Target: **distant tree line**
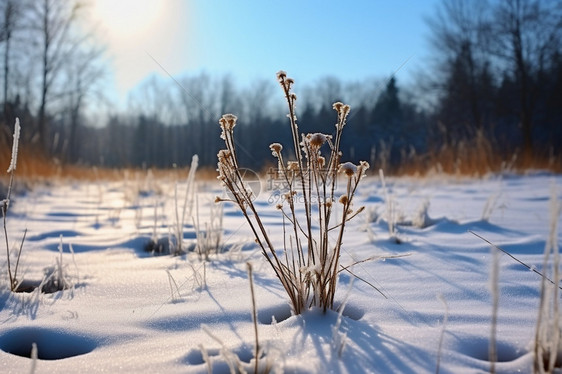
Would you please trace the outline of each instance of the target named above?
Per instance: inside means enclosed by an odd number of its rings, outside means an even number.
[[[474,148],[475,140],[484,140],[489,152],[507,160],[515,154],[530,158],[549,158],[560,161],[562,137],[562,1],[540,0],[497,0],[491,1],[443,0],[427,22],[431,31],[431,63],[425,67],[414,84],[402,86],[397,78],[367,79],[360,82],[343,82],[334,77],[326,77],[306,86],[296,81],[298,123],[302,133],[315,132],[333,133],[336,116],[331,103],[341,100],[352,107],[341,148],[347,161],[368,160],[376,166],[391,170],[414,160],[437,159],[443,150],[464,148],[468,154],[482,150]],[[223,113],[234,113],[239,119],[236,130],[240,161],[246,166],[259,169],[275,163],[267,145],[278,141],[287,147],[291,144],[283,98],[274,78],[254,82],[250,87],[239,87],[232,76],[213,77],[205,73],[169,78],[151,76],[130,95],[128,109],[125,113],[111,115],[104,126],[88,125],[85,109],[96,97],[95,92],[104,70],[102,50],[82,37],[73,42],[68,31],[47,44],[48,22],[38,22],[35,28],[18,32],[22,39],[34,37],[41,53],[34,69],[18,72],[16,32],[20,17],[34,17],[61,12],[55,30],[70,29],[81,3],[70,1],[36,0],[27,9],[16,0],[1,0],[4,21],[0,43],[4,56],[4,134],[8,134],[13,117],[17,115],[34,124],[34,133],[25,141],[41,146],[48,154],[70,162],[111,167],[166,167],[188,165],[193,154],[199,154],[201,165],[214,166],[221,143],[218,120]],[[63,44],[59,47],[51,47],[55,40]]]
[[[149,79],[131,95],[129,114],[112,117],[105,128],[84,128],[83,136],[89,138],[88,149],[84,148],[84,163],[108,166],[163,167],[188,165],[193,154],[199,154],[201,165],[216,165],[216,155],[224,143],[219,137],[220,131],[218,120],[223,113],[233,113],[239,117],[235,133],[240,161],[247,167],[260,169],[275,162],[268,147],[270,143],[279,142],[289,148],[292,142],[281,90],[276,86],[274,74],[270,81],[260,81],[245,89],[236,89],[233,78],[226,76],[215,79],[203,73],[193,77],[178,78],[180,85],[153,77]],[[424,152],[427,145],[425,139],[429,136],[425,114],[412,103],[400,97],[395,77],[385,80],[373,80],[368,83],[345,84],[332,77],[322,79],[314,86],[304,87],[297,101],[299,129],[305,134],[311,132],[334,133],[337,116],[331,105],[337,101],[351,103],[352,107],[341,148],[347,160],[375,160],[390,163],[399,162],[405,152]]]

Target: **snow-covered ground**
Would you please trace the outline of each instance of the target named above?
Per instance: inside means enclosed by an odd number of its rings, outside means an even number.
[[[155,256],[143,251],[156,226],[160,237],[167,237],[175,221],[174,184],[164,181],[86,182],[55,182],[15,195],[8,220],[10,239],[15,246],[27,229],[20,269],[26,280],[41,280],[44,269],[56,263],[62,238],[64,268],[74,287],[50,294],[9,292],[5,256],[1,258],[0,313],[0,373],[27,373],[35,366],[35,373],[184,373],[229,372],[229,363],[240,361],[237,367],[252,373],[255,340],[247,262],[253,263],[258,320],[259,345],[266,351],[259,366],[287,373],[434,373],[467,373],[490,372],[489,345],[492,328],[492,247],[469,231],[484,237],[538,271],[542,271],[543,252],[550,233],[552,190],[561,200],[562,177],[543,173],[524,176],[493,176],[482,179],[457,179],[449,177],[387,179],[389,196],[387,200],[379,180],[371,176],[363,182],[354,205],[366,205],[366,210],[346,227],[342,265],[377,255],[407,255],[399,258],[360,263],[353,268],[354,273],[379,288],[387,298],[362,281],[342,272],[337,303],[345,305],[341,318],[337,313],[312,310],[300,316],[292,315],[284,291],[257,249],[242,215],[231,203],[224,206],[224,243],[230,250],[203,262],[193,252],[186,256]],[[541,277],[502,253],[499,257],[499,305],[497,325],[497,373],[532,372],[532,347],[539,308]],[[280,244],[283,238],[279,215],[266,190],[256,200],[273,238]],[[208,220],[209,206],[222,191],[217,182],[198,182],[200,223]],[[184,228],[185,243],[192,248],[196,237],[191,218]],[[387,219],[391,199],[398,241],[390,236]],[[8,352],[30,355],[32,342],[36,343],[40,360],[35,361]],[[3,233],[0,251],[5,252]]]

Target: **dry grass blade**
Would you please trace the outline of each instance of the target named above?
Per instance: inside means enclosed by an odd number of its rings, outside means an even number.
[[[254,359],[255,359],[254,366],[254,373],[258,373],[258,369],[260,354],[259,338],[258,333],[257,317],[257,313],[255,295],[253,279],[253,271],[252,266],[248,261],[247,265],[248,279],[249,277],[252,305],[252,319],[254,327],[255,342],[255,346]]]
[[[6,249],[8,277],[11,291],[15,291],[18,286],[18,281],[16,277],[24,239],[25,241],[25,234],[21,244],[16,263],[16,264],[12,272],[12,269],[10,247],[8,236],[7,221],[7,216],[13,187],[14,177],[17,166],[18,150],[21,126],[20,128],[19,118],[16,118],[13,138],[11,162],[7,170],[7,172],[10,176],[6,197],[0,203],[0,210],[2,214]]]
[[[496,249],[499,250],[514,260],[528,269],[539,275],[549,282],[554,285],[557,285],[554,281],[542,273],[540,272],[535,268],[530,266],[517,258],[510,253],[494,244],[488,240],[481,236],[470,230],[469,231],[469,232],[487,243],[492,246]],[[562,286],[558,285],[558,289],[562,289]]]

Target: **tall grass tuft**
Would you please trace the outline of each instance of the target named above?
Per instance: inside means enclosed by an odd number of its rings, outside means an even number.
[[[562,364],[562,352],[561,339],[562,327],[560,319],[560,288],[559,284],[560,278],[560,257],[558,245],[558,218],[562,210],[562,207],[557,197],[556,188],[553,187],[550,202],[550,209],[551,211],[549,237],[545,248],[543,262],[543,273],[547,274],[547,267],[552,255],[552,277],[553,281],[548,282],[548,278],[542,276],[539,309],[536,328],[534,347],[534,373],[554,373],[556,368],[560,368]]]
[[[183,233],[186,217],[191,216],[191,212],[194,204],[195,184],[195,173],[197,169],[199,160],[198,155],[193,155],[189,172],[187,177],[185,194],[183,197],[183,201],[182,205],[178,199],[178,192],[177,183],[174,191],[175,207],[175,224],[173,232],[173,235],[175,239],[175,247],[172,253],[178,255],[185,253],[186,251],[183,241]]]
[[[15,128],[13,137],[12,154],[10,164],[7,172],[10,176],[6,197],[0,201],[0,209],[3,220],[3,229],[4,233],[6,250],[8,279],[10,284],[10,291],[16,291],[19,284],[17,277],[17,273],[23,245],[25,238],[25,233],[20,246],[15,264],[12,266],[11,258],[10,241],[9,243],[7,224],[7,216],[10,204],[11,193],[13,187],[14,177],[17,166],[18,150],[21,126],[20,128],[19,118],[16,118],[15,123]]]
[[[289,128],[292,134],[292,161],[286,161],[281,143],[274,143],[269,146],[278,163],[276,176],[284,184],[286,191],[281,202],[277,205],[283,224],[284,239],[282,252],[276,249],[253,201],[255,197],[240,172],[234,133],[237,117],[231,114],[224,114],[219,122],[222,129],[221,137],[225,142],[226,148],[218,152],[218,178],[230,193],[229,198],[218,198],[217,201],[230,201],[238,205],[246,219],[264,256],[273,269],[289,297],[294,313],[299,314],[313,306],[326,310],[333,309],[338,276],[341,270],[340,259],[346,223],[363,210],[352,211],[353,198],[359,184],[370,164],[362,160],[358,166],[349,162],[341,163],[340,143],[350,107],[339,102],[332,104],[338,116],[334,136],[320,133],[299,134],[295,109],[296,95],[292,91],[293,81],[283,70],[276,74],[288,105]],[[345,182],[345,192],[339,196],[335,185],[339,175],[343,175]],[[336,220],[335,213],[339,205],[341,212]]]
[[[225,250],[225,246],[223,242],[223,206],[214,204],[209,205],[210,215],[208,221],[201,223],[199,212],[199,197],[197,197],[195,205],[195,215],[193,218],[197,242],[196,242],[195,251],[201,260],[209,261],[211,254],[218,254]]]

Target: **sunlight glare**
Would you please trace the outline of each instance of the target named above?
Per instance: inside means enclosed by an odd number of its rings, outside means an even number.
[[[151,28],[157,21],[162,11],[163,6],[165,2],[157,0],[94,0],[94,12],[95,16],[102,26],[109,33],[111,38],[127,38],[133,36],[137,36],[142,33],[149,32]]]

